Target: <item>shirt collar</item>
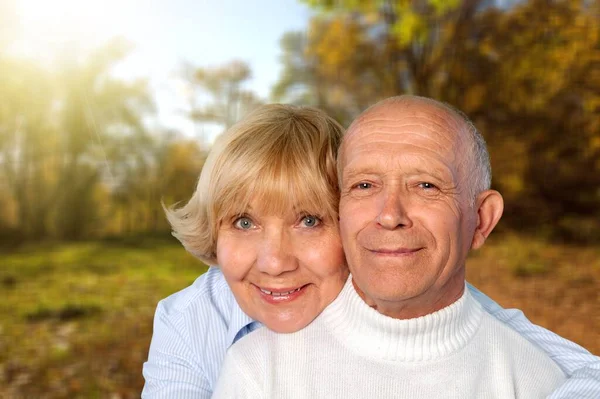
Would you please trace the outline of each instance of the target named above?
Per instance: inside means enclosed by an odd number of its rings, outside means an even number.
[[[227,333],[227,343],[228,347],[232,345],[239,339],[250,332],[262,326],[262,324],[254,320],[241,309],[230,290],[229,292],[230,296],[230,316],[231,316]]]

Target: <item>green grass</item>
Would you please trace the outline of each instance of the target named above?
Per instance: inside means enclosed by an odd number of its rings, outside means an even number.
[[[138,397],[142,385],[141,366],[145,359],[151,334],[153,313],[158,300],[185,287],[206,270],[206,266],[191,256],[175,240],[141,239],[124,242],[90,242],[22,247],[15,251],[0,253],[0,289],[2,296],[0,303],[0,397],[83,397],[106,397],[116,393],[123,397]]]
[[[0,381],[0,398],[138,398],[143,384],[141,369],[146,357],[151,336],[154,310],[159,300],[191,284],[207,268],[189,254],[173,239],[129,238],[126,242],[117,240],[68,244],[48,244],[26,246],[10,252],[0,252]],[[481,250],[473,253],[467,263],[468,280],[504,306],[521,308],[530,319],[600,354],[600,248],[550,244],[536,238],[513,235],[493,235]]]

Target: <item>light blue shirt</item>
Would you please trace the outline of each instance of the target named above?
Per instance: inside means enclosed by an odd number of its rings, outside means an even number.
[[[147,361],[143,368],[143,375],[146,381],[141,398],[209,398],[216,382],[227,350],[236,340],[262,326],[242,312],[219,269],[212,267],[190,286],[159,302],[154,319],[154,331]],[[520,310],[503,308],[469,284],[468,289],[489,313],[541,348],[558,364],[569,379],[551,395],[550,399],[600,399],[600,359],[581,347],[541,327],[531,324]]]

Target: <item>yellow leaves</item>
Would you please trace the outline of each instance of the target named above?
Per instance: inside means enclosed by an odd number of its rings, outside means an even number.
[[[600,36],[598,2],[531,0],[512,2],[505,7],[495,7],[488,1],[476,6],[471,2],[452,0],[374,0],[368,12],[355,9],[338,12],[335,22],[320,25],[321,29],[311,42],[314,66],[321,79],[318,86],[325,103],[333,110],[362,109],[382,97],[400,92],[412,92],[448,101],[476,119],[476,125],[484,131],[491,150],[495,182],[511,205],[511,214],[506,217],[518,224],[523,214],[536,221],[552,220],[555,227],[563,216],[563,208],[583,215],[597,208],[600,159]],[[539,215],[529,215],[531,209],[540,209]],[[574,199],[571,190],[581,193]],[[341,0],[342,6],[351,3]]]
[[[161,172],[166,175],[171,174],[185,173],[190,170],[193,175],[198,174],[203,162],[201,151],[197,142],[193,141],[183,141],[179,142],[175,142],[169,145],[167,153],[166,164]]]
[[[495,184],[499,184],[503,195],[507,201],[517,201],[521,195],[523,195],[527,188],[525,175],[528,165],[528,151],[526,142],[518,137],[512,137],[513,132],[507,132],[508,134],[490,144],[492,156],[492,169],[494,172],[494,178]]]
[[[394,25],[392,29],[398,43],[402,48],[408,45],[412,42],[422,42],[426,39],[427,31],[427,26],[423,18],[415,12],[409,7],[405,8],[399,15],[398,21]]]
[[[460,5],[460,0],[440,0],[414,1],[400,0],[395,3],[394,9],[397,19],[392,28],[392,32],[397,42],[398,46],[405,47],[413,43],[423,43],[427,40],[431,28],[430,23],[444,16],[456,8]],[[425,3],[429,7],[424,7]]]
[[[595,151],[600,151],[600,134],[596,136],[595,136],[590,139],[589,144],[590,150]]]
[[[583,104],[584,110],[585,112],[592,113],[596,114],[600,112],[600,99],[599,95],[594,97],[588,98],[585,99]]]
[[[390,72],[385,64],[388,58],[385,53],[388,45],[385,40],[380,40],[380,32],[355,15],[339,15],[312,19],[309,29],[305,57],[310,67],[308,72],[312,75],[313,89],[317,96],[318,104],[343,122],[348,124],[351,117],[382,97],[385,88],[384,83]]]
[[[487,89],[485,85],[481,84],[479,84],[469,87],[464,95],[464,101],[462,105],[463,111],[468,114],[475,111],[481,107],[485,99],[487,93]]]
[[[364,16],[365,23],[372,25],[377,23],[380,22],[380,13],[376,10],[372,10],[365,13]]]
[[[505,197],[508,193],[512,197],[516,197],[523,191],[524,187],[524,182],[523,177],[519,174],[508,174],[504,175],[501,175],[500,179],[499,179],[502,186]]]
[[[428,3],[433,7],[435,14],[439,16],[444,14],[459,6],[461,0],[429,0]]]
[[[351,63],[355,52],[361,41],[361,32],[358,24],[347,18],[335,18],[329,21],[314,21],[309,32],[310,38],[308,50],[308,54],[317,58],[319,62],[319,69],[324,72],[324,75],[332,77],[337,76],[345,64]]]
[[[532,1],[510,10],[493,22],[495,27],[488,31],[487,37],[480,46],[480,52],[493,61],[498,61],[498,78],[508,90],[504,89],[499,94],[507,104],[511,104],[514,112],[526,111],[542,112],[561,91],[572,85],[573,77],[580,73],[593,58],[598,56],[598,30],[593,16],[566,3],[562,3],[551,9],[540,9],[539,5]]]

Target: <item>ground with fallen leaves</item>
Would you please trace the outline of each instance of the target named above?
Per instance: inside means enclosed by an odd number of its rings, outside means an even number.
[[[178,243],[167,239],[132,238],[127,240],[27,246],[0,253],[0,289],[3,299],[0,303],[0,398],[138,398],[143,384],[141,368],[146,357],[152,330],[152,317],[158,300],[188,285],[207,268],[186,253]],[[473,253],[467,263],[468,280],[503,306],[521,308],[532,321],[580,344],[596,354],[600,354],[600,248],[546,243],[534,238],[506,234],[493,236],[480,251]]]

